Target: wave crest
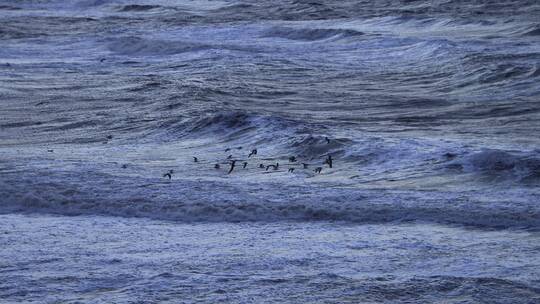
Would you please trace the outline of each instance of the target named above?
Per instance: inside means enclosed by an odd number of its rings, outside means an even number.
[[[287,39],[292,40],[307,41],[311,41],[322,40],[332,38],[338,38],[355,37],[364,35],[364,33],[362,32],[349,29],[332,29],[310,28],[300,28],[278,27],[274,27],[266,32],[262,37],[274,37]]]

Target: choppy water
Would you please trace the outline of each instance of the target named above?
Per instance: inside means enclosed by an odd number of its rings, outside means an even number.
[[[473,239],[482,233],[483,247],[501,240],[485,232],[527,234],[537,240],[540,229],[540,85],[540,5],[535,1],[321,1],[221,1],[23,0],[0,2],[0,211],[13,222],[49,219],[45,214],[70,215],[85,225],[91,220],[104,221],[120,234],[126,232],[102,216],[139,218],[143,227],[148,220],[166,221],[177,229],[215,229],[227,234],[237,229],[267,234],[269,226],[281,231],[298,224],[323,235],[326,228],[340,233],[352,227],[359,234],[372,225],[381,231],[394,227],[406,241],[404,222],[425,234],[425,227],[451,234],[462,229]],[[462,289],[485,288],[495,280],[509,280],[507,293],[526,304],[538,299],[538,248],[528,248],[518,238],[513,245],[525,257],[515,262],[510,251],[500,256],[502,272],[488,265],[482,274],[472,271],[440,272],[450,264],[436,259],[427,272],[405,271],[392,277],[392,282],[439,282],[442,276],[458,276],[465,303],[476,299]],[[350,288],[387,288],[359,276],[351,276]],[[29,301],[39,293],[12,293],[0,288],[0,298]],[[450,295],[429,290],[418,297],[425,301],[441,301]],[[23,230],[25,238],[41,239],[40,231]],[[258,266],[256,275],[273,278],[270,270]],[[307,292],[309,284],[296,283],[293,293]],[[70,228],[71,219],[57,221],[59,231]],[[371,250],[388,248],[384,241],[367,245]],[[479,299],[497,300],[497,293],[480,293]],[[233,173],[227,174],[230,156],[238,161]],[[322,163],[329,153],[335,159],[332,169]],[[127,293],[124,300],[145,299],[139,294]],[[456,264],[467,265],[467,254],[461,254]],[[257,168],[279,162],[279,170]],[[337,271],[348,264],[341,259],[334,275],[345,276]],[[338,288],[333,296],[337,299],[348,293]],[[386,277],[389,269],[378,269],[377,277]],[[392,301],[384,296],[362,300]],[[72,289],[58,299],[72,299]],[[234,268],[239,276],[250,266]],[[29,219],[12,213],[34,213]],[[256,157],[247,157],[252,148],[258,150]],[[173,169],[171,181],[162,175]],[[338,248],[348,241],[335,239]],[[333,298],[324,292],[320,300]],[[23,245],[10,241],[11,248]],[[230,301],[247,301],[243,296]],[[410,246],[411,254],[420,249]],[[322,166],[321,175],[313,171]]]

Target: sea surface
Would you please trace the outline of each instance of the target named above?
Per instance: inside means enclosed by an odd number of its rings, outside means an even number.
[[[184,0],[0,0],[0,303],[540,303],[540,2],[534,0],[472,1],[432,0],[294,0]],[[332,168],[325,160],[332,157]]]

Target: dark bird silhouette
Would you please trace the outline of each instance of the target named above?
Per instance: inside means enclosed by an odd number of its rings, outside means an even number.
[[[246,167],[248,164],[248,162],[244,162],[243,164],[243,168],[247,168]]]
[[[227,159],[232,159],[233,155],[232,157],[232,154],[228,156]]]
[[[329,144],[330,143],[330,139],[327,137],[325,137],[326,143]]]
[[[267,172],[269,168],[272,167],[274,171],[275,170],[278,170],[279,166],[279,163],[276,163],[276,165],[270,165],[266,166],[266,170]]]
[[[304,169],[307,169],[309,165],[310,164],[304,163],[302,163]]]
[[[328,155],[326,160],[325,160],[324,164],[328,164],[331,169],[333,165],[333,161],[331,155]]]
[[[101,58],[100,61],[100,62],[104,62],[106,59],[105,58]]]
[[[235,149],[239,150],[244,149],[242,148],[244,147],[240,146]]]
[[[112,135],[108,135],[106,138],[110,140],[114,137]]]
[[[232,160],[231,162],[231,166],[228,172],[229,175],[233,170],[234,170],[236,162],[236,160]]]
[[[219,164],[215,164],[214,168],[216,169],[220,169],[220,165]]]
[[[322,170],[322,167],[317,167],[314,171],[315,173],[319,173],[320,174]]]
[[[226,148],[225,151],[225,152],[229,152],[231,149],[230,148]]]
[[[257,149],[253,149],[248,156],[248,158],[249,158],[254,155],[257,155]]]
[[[290,168],[289,167],[288,172],[293,173],[295,169],[296,168]]]
[[[198,158],[197,157],[193,157],[194,162],[197,163],[198,162]]]
[[[163,175],[163,177],[168,177],[170,181],[171,177],[172,179],[173,170],[169,170],[168,172]]]
[[[49,149],[48,148],[47,152],[51,153],[55,151],[53,149]]]
[[[121,167],[124,169],[128,168],[127,167],[127,164],[123,164]]]
[[[290,158],[289,156],[289,162],[296,162],[296,157],[295,156],[291,156]]]
[[[265,168],[264,164],[261,163],[259,166],[259,168]]]

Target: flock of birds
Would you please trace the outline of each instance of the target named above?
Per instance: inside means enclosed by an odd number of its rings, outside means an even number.
[[[228,162],[228,170],[227,174],[231,174],[237,166],[237,162],[240,162],[236,159],[233,159],[233,155],[231,153],[227,158]],[[259,163],[258,168],[267,170],[268,172],[271,168],[274,172],[278,170],[280,166],[279,161],[274,164],[269,164]],[[323,166],[327,164],[329,168],[333,168],[333,158],[329,153],[323,163]],[[165,178],[171,179],[175,170],[170,170],[163,175],[164,179]],[[247,157],[249,160],[253,156],[257,155],[258,150],[253,148]],[[298,160],[296,156],[292,156],[288,158],[289,163],[298,163]],[[323,167],[319,166],[312,171],[319,174],[323,171]],[[303,169],[309,169],[310,164],[306,163],[301,163]],[[214,169],[219,170],[221,169],[221,165],[217,162],[214,166]],[[245,169],[248,165],[248,161],[244,161],[242,164],[242,168]],[[200,163],[198,157],[193,157],[193,163]],[[293,173],[296,169],[294,167],[290,167],[288,170],[289,173]],[[232,149],[228,148],[224,152],[228,152]]]

